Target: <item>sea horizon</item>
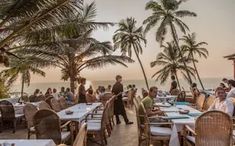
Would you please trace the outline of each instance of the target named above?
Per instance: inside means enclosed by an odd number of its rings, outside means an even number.
[[[69,87],[69,82],[67,81],[59,81],[57,82],[47,82],[31,83],[30,86],[25,86],[24,92],[31,94],[33,93],[35,89],[39,89],[44,93],[46,92],[47,88],[54,88],[58,90],[56,91],[60,91],[61,86],[66,88]],[[219,85],[222,81],[222,77],[210,77],[208,78],[202,78],[202,81],[206,89],[214,89],[219,86]],[[97,86],[102,86],[106,87],[109,85],[113,85],[115,82],[115,80],[91,80],[93,81],[87,80],[86,86],[84,87],[88,88],[90,85],[94,88],[92,89],[96,89],[99,87]],[[134,79],[125,79],[127,80],[123,80],[124,90],[126,90],[128,85],[132,85],[134,84],[139,90],[140,92],[141,88],[142,88],[146,89],[146,85],[144,80],[138,79],[132,80]],[[161,90],[163,90],[168,91],[170,88],[170,84],[171,80],[167,80],[164,84],[160,84],[160,82],[153,79],[150,79],[148,80],[149,86],[156,86]],[[10,91],[11,92],[20,92],[21,88],[21,84],[15,84],[11,86]],[[179,79],[181,87],[183,87],[186,91],[189,90],[189,85],[186,80],[182,79]],[[198,81],[196,81],[197,84],[199,89],[201,89],[201,87]],[[228,79],[232,78],[233,77],[228,77]]]

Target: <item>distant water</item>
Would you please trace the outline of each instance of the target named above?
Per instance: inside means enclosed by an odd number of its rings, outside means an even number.
[[[55,88],[59,91],[62,86],[67,87],[69,87],[69,82],[59,82],[57,83],[33,83],[28,87],[25,86],[25,92],[31,94],[35,91],[34,90],[38,88],[39,89],[44,93],[46,92],[47,88]],[[219,84],[221,82],[222,78],[203,78],[202,80],[204,85],[206,89],[212,89],[216,88]],[[88,88],[91,84],[95,90],[99,86],[103,86],[107,87],[108,85],[112,85],[116,82],[111,80],[110,80],[108,81],[87,81],[86,88]],[[144,88],[146,89],[145,81],[143,80],[125,80],[123,81],[124,87],[126,90],[126,86],[130,84],[135,84],[138,89]],[[159,89],[168,91],[170,87],[170,80],[168,81],[164,84],[160,84],[159,82],[155,82],[154,80],[149,80],[149,86],[157,86]],[[185,90],[189,90],[189,86],[185,80],[181,79],[180,82],[182,88],[183,86]],[[19,85],[15,85],[11,87],[11,92],[19,92],[21,88],[21,86]],[[200,90],[200,85],[198,82],[198,87]]]

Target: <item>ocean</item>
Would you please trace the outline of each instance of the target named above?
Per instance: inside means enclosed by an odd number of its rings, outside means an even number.
[[[35,91],[34,90],[38,88],[39,89],[44,93],[46,92],[47,88],[56,88],[58,92],[62,86],[65,87],[69,87],[69,82],[59,82],[55,83],[31,83],[29,87],[28,88],[25,84],[25,88],[24,91],[29,94],[31,94]],[[214,89],[219,86],[220,82],[221,82],[222,78],[202,78],[202,81],[206,89]],[[98,86],[104,86],[107,88],[108,85],[112,85],[116,82],[113,80],[109,80],[105,81],[87,81],[86,86],[87,89],[90,85],[94,88],[92,89],[97,89]],[[124,89],[130,84],[133,85],[134,83],[139,90],[137,91],[141,91],[141,87],[142,88],[146,89],[145,81],[143,80],[125,80],[123,81]],[[148,80],[150,88],[152,86],[156,86],[161,90],[168,91],[170,87],[170,83],[171,81],[169,80],[165,83],[164,84],[160,84],[160,82],[157,82],[153,80]],[[183,87],[186,91],[189,90],[189,86],[187,82],[185,80],[181,79],[180,80],[181,87]],[[10,92],[19,92],[21,89],[21,85],[13,85],[10,90]],[[201,88],[199,83],[197,82],[196,82],[198,86],[199,90]]]

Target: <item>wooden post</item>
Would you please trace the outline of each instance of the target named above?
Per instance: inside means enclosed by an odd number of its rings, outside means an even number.
[[[235,78],[235,58],[233,61],[234,73],[234,80]]]

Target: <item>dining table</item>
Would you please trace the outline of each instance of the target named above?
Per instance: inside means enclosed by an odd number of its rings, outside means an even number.
[[[83,103],[77,104],[70,107],[66,109],[62,110],[59,112],[57,114],[61,120],[66,121],[72,121],[79,122],[85,118],[88,114],[93,112],[96,109],[102,105],[101,101],[96,103],[89,103],[91,104]]]
[[[49,139],[0,139],[0,145],[3,146],[56,146],[56,145],[53,140]]]
[[[161,106],[159,107],[161,111],[163,111],[165,114],[164,118],[172,122],[173,123],[172,127],[172,131],[171,136],[169,143],[169,146],[180,146],[180,140],[179,142],[178,132],[181,132],[186,124],[187,125],[194,127],[197,117],[201,115],[203,113],[193,108],[188,105],[177,105],[175,106]],[[182,111],[188,111],[188,113],[183,114],[179,112]]]

